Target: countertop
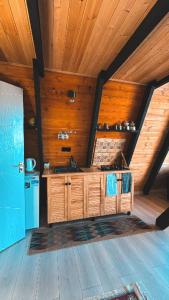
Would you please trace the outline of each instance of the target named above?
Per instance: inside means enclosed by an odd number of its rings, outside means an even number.
[[[118,174],[123,173],[128,173],[132,171],[130,170],[125,170],[103,171],[100,170],[96,167],[92,167],[90,168],[82,168],[80,169],[84,172],[73,172],[67,173],[69,172],[61,173],[53,173],[55,172],[51,169],[49,170],[45,170],[43,173],[42,177],[46,178],[49,177],[63,176],[67,175],[65,176],[78,175],[88,175],[89,173],[96,174],[103,174],[114,173]]]

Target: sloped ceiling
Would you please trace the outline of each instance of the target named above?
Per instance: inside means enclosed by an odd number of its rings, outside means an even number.
[[[78,73],[84,75],[96,77],[100,71],[106,69],[129,39],[156,2],[158,0],[39,0],[40,17],[42,36],[45,67],[52,70],[67,72]],[[117,79],[142,83],[147,83],[154,79],[158,80],[168,75],[169,63],[169,14],[121,67],[112,78]],[[4,61],[32,66],[32,60],[35,56],[35,52],[26,4],[26,0],[0,0],[0,61]]]
[[[35,57],[34,44],[33,45],[32,35],[30,27],[28,14],[26,5],[24,0],[0,0],[0,60],[9,62],[22,64],[27,65],[32,65],[32,58]]]
[[[48,68],[93,76],[97,76],[100,70],[107,68],[112,61],[131,36],[155,3],[158,1],[154,0],[80,0],[40,0],[39,2],[43,41],[45,61],[45,66]]]
[[[168,48],[169,42],[169,14],[167,14],[165,18],[161,21],[154,31],[150,34],[148,38],[144,40],[144,41],[121,67],[114,75],[113,78],[130,81],[134,81],[142,83],[146,83],[155,80],[159,80],[163,78],[169,74],[169,46]]]

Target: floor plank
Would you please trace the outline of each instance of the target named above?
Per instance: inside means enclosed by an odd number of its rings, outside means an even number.
[[[169,228],[163,231],[154,231],[123,237],[82,245],[76,247],[29,256],[27,254],[27,250],[30,237],[29,233],[26,239],[16,244],[0,254],[0,300],[81,300],[87,297],[92,296],[115,289],[123,285],[133,283],[137,281],[147,289],[151,300],[169,300]],[[162,194],[156,194],[146,196],[136,195],[133,213],[149,224],[155,223],[155,219],[163,210],[169,206],[169,202],[166,202]]]

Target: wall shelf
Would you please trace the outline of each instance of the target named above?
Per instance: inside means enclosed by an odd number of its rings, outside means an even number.
[[[98,132],[119,132],[130,133],[134,134],[138,133],[138,130],[133,131],[123,130],[118,130],[112,129],[108,130],[104,129],[97,129]]]

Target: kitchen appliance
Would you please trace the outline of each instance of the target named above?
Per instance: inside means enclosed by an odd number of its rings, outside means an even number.
[[[26,173],[25,176],[25,221],[26,229],[30,229],[39,227],[39,173],[37,172],[32,173],[34,174]]]
[[[33,171],[36,166],[36,160],[33,158],[27,158],[25,161],[25,168],[26,172],[33,172]]]
[[[112,165],[101,165],[98,169],[102,171],[108,171],[123,170],[129,170],[129,168],[115,163]]]

